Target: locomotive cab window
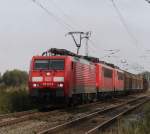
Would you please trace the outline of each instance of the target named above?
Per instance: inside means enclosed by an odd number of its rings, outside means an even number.
[[[104,77],[111,78],[112,78],[112,70],[105,68],[103,68],[104,76]]]
[[[34,65],[34,69],[37,70],[41,70],[39,69],[43,70],[47,70],[49,67],[49,61],[47,60],[35,60]]]
[[[49,69],[52,70],[64,70],[64,60],[49,60]]]
[[[34,65],[34,69],[37,70],[64,70],[64,60],[63,60],[59,59],[61,60],[57,59],[59,60],[55,59],[57,60],[53,59],[48,60],[42,59],[44,60],[35,60]]]

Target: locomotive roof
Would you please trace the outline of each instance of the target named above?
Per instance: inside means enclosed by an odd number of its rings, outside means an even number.
[[[47,51],[42,53],[42,56],[70,56],[79,58],[87,60],[94,63],[101,63],[105,65],[109,66],[113,68],[119,69],[120,68],[111,63],[108,63],[104,61],[100,61],[99,58],[90,56],[87,56],[79,55],[65,49],[52,48]]]

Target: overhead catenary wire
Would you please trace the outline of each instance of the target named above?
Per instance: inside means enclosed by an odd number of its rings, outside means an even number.
[[[79,28],[84,29],[86,29],[81,25],[80,25],[73,20],[70,16],[65,13],[63,9],[54,2],[54,0],[52,0],[48,2],[52,2],[50,3],[53,4],[53,7],[54,5],[56,9],[57,8],[65,18],[71,22],[74,26],[77,26],[75,27],[81,29]],[[94,52],[97,48],[97,47],[93,42],[93,40],[92,42],[90,38],[89,40],[92,45],[94,45],[93,48],[95,49]]]
[[[150,4],[150,0],[144,0],[147,2]]]
[[[57,9],[64,17],[65,18],[75,26],[77,27],[75,28],[80,28],[84,29],[83,26],[80,25],[73,20],[69,15],[64,12],[63,8],[58,5],[54,0],[50,0],[49,2],[56,8],[57,8]]]
[[[78,24],[74,22],[71,18],[71,17],[68,16],[70,15],[65,14],[63,10],[63,9],[58,6],[57,5],[53,0],[51,1],[50,1],[63,15],[66,19],[73,23],[73,26],[68,23],[68,21],[64,21],[61,17],[59,17],[52,12],[50,11],[43,5],[37,0],[32,0],[34,3],[42,9],[50,16],[59,24],[63,26],[67,31],[72,31],[76,28],[72,27],[75,25],[78,27],[83,29],[83,27],[78,25],[76,25]]]
[[[97,44],[96,46],[95,42],[92,41],[94,40],[89,39],[89,41],[95,50],[97,50]]]
[[[92,47],[97,47],[95,43],[90,39],[89,38],[89,42],[92,42],[90,43],[94,46]]]
[[[115,1],[116,0],[110,0],[113,6],[117,13],[120,20],[127,32],[130,37],[133,41],[134,45],[136,45],[137,48],[138,45],[138,41],[137,40],[130,30],[121,12],[120,11],[120,10],[117,5]]]
[[[36,0],[32,0],[33,2],[41,8],[49,15],[55,19],[55,21],[58,21],[56,22],[60,24],[64,26],[63,27],[69,31],[75,30],[73,29],[75,28],[71,26],[73,25],[71,25],[65,21],[61,18],[57,16],[52,12],[51,12],[38,1]],[[54,3],[54,1],[51,1],[56,8],[60,11],[61,11],[61,12],[66,19],[68,20],[69,18],[70,22],[74,23],[74,25],[76,25],[78,27],[82,27],[78,25],[76,24],[75,24],[69,16],[65,14],[63,10]]]
[[[64,21],[59,17],[54,14],[54,13],[50,11],[38,1],[36,0],[32,0],[34,3],[42,9],[50,16],[59,24],[63,26],[67,31],[73,30],[74,29],[71,25]]]

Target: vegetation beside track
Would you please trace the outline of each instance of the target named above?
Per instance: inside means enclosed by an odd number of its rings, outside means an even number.
[[[7,87],[11,86],[15,87],[23,85],[27,85],[28,79],[28,73],[27,72],[15,69],[14,70],[8,71],[7,71],[2,75],[0,75],[0,86],[3,87],[7,86]]]
[[[9,87],[9,90],[17,90],[15,91],[10,91],[0,90],[0,112],[1,114],[4,113],[14,112],[23,111],[31,109],[33,109],[35,106],[34,107],[30,100],[28,95],[27,90],[23,89],[18,89],[20,90],[13,89],[13,87]]]
[[[126,134],[148,134],[150,131],[150,127],[149,129],[150,125],[150,103],[149,103],[147,104],[146,104],[142,110],[142,111],[143,112],[138,115],[139,119],[136,119],[138,120],[132,122],[131,120],[131,122],[128,126],[127,124],[128,128],[129,129],[124,129],[127,131]]]
[[[130,116],[125,119],[119,119],[116,126],[109,131],[108,133],[108,131],[105,133],[104,131],[104,134],[114,134],[118,133],[119,134],[149,134],[150,132],[150,103],[148,103],[142,107],[140,111],[137,111],[140,113],[135,113],[135,117],[130,117]],[[134,113],[133,114],[134,116]]]
[[[15,112],[29,110],[34,108],[37,106],[34,106],[31,102],[29,98],[27,87],[27,82],[28,76],[27,72],[15,69],[15,70],[10,71],[6,71],[3,75],[0,76],[0,114],[4,113]]]

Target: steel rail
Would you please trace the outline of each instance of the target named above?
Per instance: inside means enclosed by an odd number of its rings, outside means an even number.
[[[33,119],[34,118],[41,116],[39,117],[44,116],[51,114],[49,112],[45,113],[40,113],[36,112],[38,113],[33,113],[32,115],[32,113],[28,115],[26,115],[12,119],[8,120],[10,119],[3,121],[0,122],[0,127],[9,126],[7,125],[12,125],[22,122]]]
[[[5,118],[14,117],[24,116],[24,115],[36,113],[38,111],[36,110],[29,110],[27,111],[17,112],[5,114],[1,114],[0,116],[0,120]]]
[[[41,134],[54,133],[68,127],[69,126],[73,124],[78,123],[81,121],[86,120],[86,119],[94,117],[99,114],[102,113],[112,110],[116,108],[118,108],[125,105],[135,102],[135,101],[143,99],[147,97],[146,94],[145,96],[139,97],[128,101],[122,104],[116,105],[117,106],[112,106],[102,109],[97,110],[99,111],[93,112],[91,113],[82,117],[80,117],[74,120],[64,123],[48,129],[38,132],[37,133],[37,134]]]
[[[40,112],[37,110],[32,110],[20,112],[12,113],[8,114],[0,115],[0,127],[9,126],[7,125],[12,125],[22,122],[33,119],[37,117],[43,117],[48,115],[52,112],[58,110],[55,108],[51,109],[50,111],[46,112]]]
[[[50,112],[54,112],[58,110],[59,109],[60,111],[60,112],[64,110],[63,108],[57,109],[57,108],[54,109],[47,112],[38,112],[38,110],[32,110],[20,112],[5,114],[0,115],[0,127],[9,126],[7,125],[12,125],[22,122],[32,119],[36,118],[37,117],[43,117],[48,115],[52,113]],[[95,102],[93,103],[82,105],[76,106],[77,109],[82,108],[84,108],[99,104],[101,103],[99,102]],[[74,108],[67,108],[67,110],[71,110]]]
[[[99,125],[85,133],[86,134],[93,134],[97,132],[101,129],[109,126],[110,124],[111,123],[116,120],[120,117],[134,110],[142,105],[147,102],[150,101],[150,98],[146,100],[145,101],[138,104],[134,106],[132,106],[128,109],[127,109],[113,117],[112,118],[105,121]]]

